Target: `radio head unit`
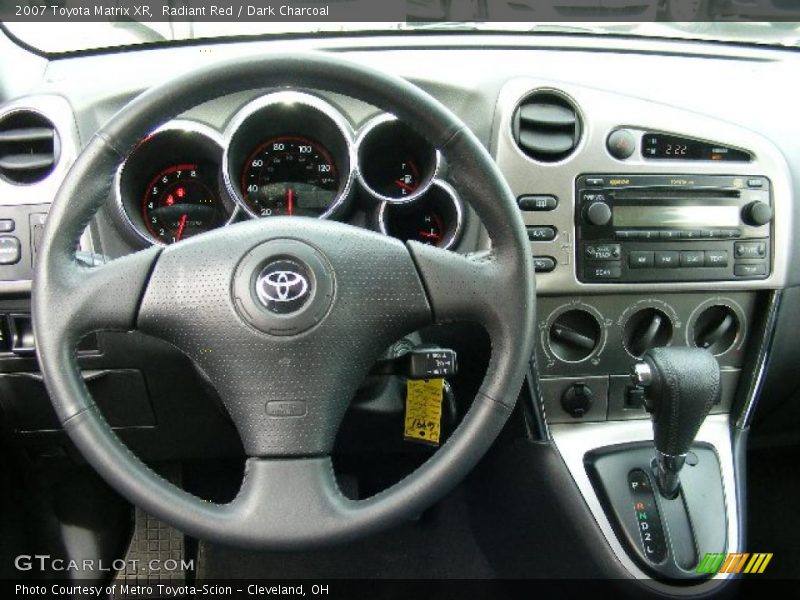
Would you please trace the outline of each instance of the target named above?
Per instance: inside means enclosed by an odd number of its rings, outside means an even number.
[[[651,282],[710,281],[767,278],[771,271],[771,246],[772,199],[770,182],[766,177],[701,175],[582,175],[576,179],[576,241],[578,280],[586,282]]]

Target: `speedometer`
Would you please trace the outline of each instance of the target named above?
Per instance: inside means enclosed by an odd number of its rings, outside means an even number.
[[[252,213],[264,217],[280,215],[297,215],[318,217],[329,211],[337,198],[340,183],[336,167],[327,149],[317,142],[306,137],[292,136],[278,136],[265,141],[253,151],[245,162],[241,178],[241,191],[245,203]]]

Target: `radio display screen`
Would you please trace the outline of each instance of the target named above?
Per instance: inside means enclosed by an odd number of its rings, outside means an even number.
[[[740,225],[739,207],[733,206],[686,205],[678,206],[650,206],[618,205],[613,207],[613,223],[615,227],[655,227],[678,228],[713,227],[736,227]]]

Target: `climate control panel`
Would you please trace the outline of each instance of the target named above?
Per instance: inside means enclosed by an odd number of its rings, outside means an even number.
[[[683,293],[651,295],[607,295],[572,298],[539,297],[537,363],[547,416],[550,422],[593,421],[611,419],[646,418],[641,396],[630,384],[628,375],[633,364],[650,348],[669,346],[685,346],[705,348],[715,355],[722,369],[723,401],[711,412],[725,412],[730,406],[744,357],[750,322],[757,302],[757,294],[750,292],[736,292],[711,296],[699,293]]]

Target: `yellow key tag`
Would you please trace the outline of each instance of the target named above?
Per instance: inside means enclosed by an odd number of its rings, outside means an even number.
[[[408,380],[405,413],[404,437],[409,440],[424,442],[437,446],[439,445],[444,385],[444,380],[440,378],[423,380]]]

